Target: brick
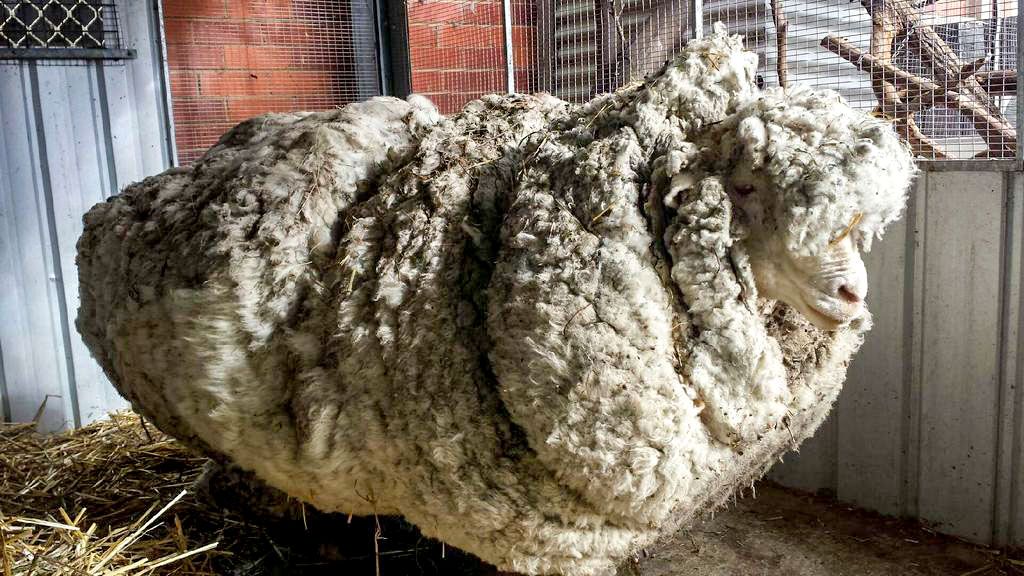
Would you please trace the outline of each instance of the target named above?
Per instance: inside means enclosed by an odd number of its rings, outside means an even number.
[[[504,16],[502,6],[500,2],[478,2],[462,3],[463,9],[461,16],[461,21],[470,24],[494,25],[502,27],[504,23]]]
[[[458,58],[454,63],[454,67],[461,69],[500,69],[504,68],[505,64],[504,54],[502,48],[471,48],[471,49],[458,49]]]
[[[341,30],[329,27],[318,26],[294,20],[286,22],[269,22],[249,23],[246,27],[244,38],[248,44],[266,45],[288,47],[313,47],[321,51],[325,46],[330,46],[336,42],[340,45],[344,41]]]
[[[309,14],[310,10],[317,10],[312,5],[306,10],[302,10],[302,6],[296,6],[293,12],[293,0],[229,0],[229,15],[238,18],[288,18],[293,16],[300,17],[315,17],[315,13]]]
[[[268,112],[288,112],[307,108],[298,104],[294,98],[288,97],[254,97],[250,98],[228,98],[227,103],[227,118],[235,123]]]
[[[537,14],[535,5],[532,0],[528,1],[522,1],[514,0],[511,2],[512,26],[535,26]]]
[[[438,31],[436,26],[409,23],[409,45],[412,46],[426,48],[439,46],[438,35]]]
[[[299,67],[302,63],[296,61],[296,57],[301,57],[296,50],[282,47],[241,45],[224,46],[224,68],[229,69],[263,70],[278,69],[285,69]]]
[[[187,18],[195,18],[225,16],[227,12],[225,0],[166,0],[163,4],[163,11],[166,18],[182,17]]]
[[[226,108],[224,99],[220,98],[213,99],[209,98],[177,97],[173,99],[173,108],[176,125],[192,123],[207,123],[215,121],[223,122],[228,120]]]
[[[410,46],[410,64],[413,70],[428,69],[448,69],[457,66],[458,60],[458,50],[453,48],[440,48],[417,46]]]
[[[505,72],[501,70],[491,70],[487,71],[457,71],[448,73],[446,80],[451,91],[468,93],[473,92],[482,93],[501,92],[505,91]]]
[[[449,73],[442,71],[414,71],[412,73],[412,91],[420,93],[442,93],[450,89],[449,78]]]
[[[178,18],[166,18],[164,22],[164,26],[166,41],[168,45],[173,45],[192,44],[194,39],[191,33],[191,21]]]
[[[532,28],[521,26],[516,26],[512,28],[513,51],[513,61],[516,67],[525,67],[528,65],[533,65],[536,61],[536,47],[534,37],[534,32]]]
[[[190,21],[191,28],[189,32],[193,43],[200,44],[212,44],[219,45],[242,44],[248,41],[245,28],[241,23],[224,19],[199,19]]]
[[[450,20],[457,20],[461,17],[462,9],[459,3],[449,2],[443,2],[414,0],[408,3],[408,21],[411,26],[415,24],[431,24],[444,23]]]
[[[168,44],[167,51],[169,69],[216,69],[223,68],[225,63],[223,47],[210,45],[178,44]]]
[[[334,89],[335,74],[324,72],[288,70],[266,72],[224,71],[209,71],[200,73],[200,94],[214,96],[301,95],[311,92],[328,92]]]
[[[191,72],[187,72],[177,71],[172,68],[170,70],[170,85],[173,98],[199,96],[198,74]]]
[[[411,24],[477,24],[502,26],[503,22],[503,11],[500,2],[486,1],[465,2],[451,1],[414,0],[408,7],[408,19]]]
[[[517,69],[514,73],[516,85],[515,87],[517,92],[522,93],[534,93],[539,89],[534,84],[534,75],[531,69]]]
[[[459,47],[463,48],[474,47],[486,48],[493,47],[500,47],[503,43],[503,31],[501,26],[457,25],[442,25],[438,28],[439,46],[444,47]]]

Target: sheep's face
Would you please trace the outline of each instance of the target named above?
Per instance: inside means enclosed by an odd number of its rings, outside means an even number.
[[[916,171],[911,153],[889,126],[850,107],[834,92],[795,87],[788,90],[768,90],[740,105],[732,116],[710,131],[705,146],[706,159],[723,177],[736,219],[745,227],[746,247],[759,293],[793,306],[820,328],[835,329],[862,315],[867,288],[866,270],[859,251],[869,251],[872,238],[880,236],[885,227],[899,217],[905,205],[907,191]]]
[[[783,301],[796,309],[817,327],[826,330],[833,330],[845,325],[862,315],[865,309],[864,302],[867,292],[867,275],[864,263],[851,237],[847,235],[828,248],[812,256],[799,256],[785,249],[782,242],[770,240],[747,243],[750,262],[759,293],[764,297]]]

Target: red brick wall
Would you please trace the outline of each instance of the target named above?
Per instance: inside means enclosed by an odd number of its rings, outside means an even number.
[[[227,130],[242,120],[264,112],[326,109],[360,98],[354,79],[355,61],[349,4],[343,0],[165,0],[164,7],[169,69],[179,163],[186,164],[195,160]]]
[[[483,94],[507,91],[502,3],[495,0],[410,0],[408,6],[408,22],[413,91],[430,97],[444,114],[458,111],[466,102]],[[513,39],[516,74],[516,91],[531,92],[528,69],[533,60],[533,28],[532,1],[513,2]]]

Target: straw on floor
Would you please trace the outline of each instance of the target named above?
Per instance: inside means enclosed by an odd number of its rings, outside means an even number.
[[[4,576],[36,574],[114,575],[168,574],[213,575],[211,560],[218,552],[218,540],[229,529],[234,540],[241,534],[232,528],[230,513],[199,508],[186,492],[199,473],[204,460],[188,454],[177,442],[144,425],[137,415],[125,411],[81,429],[61,434],[45,435],[37,433],[34,424],[0,424],[0,532]],[[187,529],[193,524],[202,529],[203,543],[189,537]],[[210,531],[211,525],[224,528]]]
[[[295,501],[292,518],[270,518],[246,507],[247,501],[224,508],[194,489],[206,461],[127,410],[74,431],[57,434],[39,434],[35,424],[0,423],[0,576],[165,576],[248,576],[352,573],[363,574],[487,574],[492,570],[475,559],[422,536],[408,523],[396,518],[351,518],[344,515],[320,513]]]

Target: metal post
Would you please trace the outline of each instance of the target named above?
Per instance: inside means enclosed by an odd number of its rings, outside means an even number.
[[[688,23],[692,32],[692,39],[699,39],[703,37],[703,0],[691,0],[690,7],[690,12],[688,15]],[[1024,2],[1024,0],[1018,0],[1018,2]]]
[[[408,35],[406,0],[374,0],[374,5],[378,51],[379,81],[382,94],[403,98],[407,97],[411,92],[412,87]]]
[[[512,27],[511,0],[502,0],[503,11],[506,71],[507,93],[516,93],[514,67],[515,65],[513,48]]]
[[[1022,150],[1020,135],[1021,127],[1024,126],[1024,106],[1020,100],[1020,87],[1024,78],[1024,74],[1021,64],[1024,60],[1024,45],[1021,41],[1024,36],[1024,18],[1021,17],[1024,12],[1024,0],[1017,0],[1016,28],[1017,32],[1016,51],[1016,59],[1017,91],[1015,107],[1016,107],[1016,122],[1015,133],[1017,137],[1016,148],[1016,154],[1017,166],[1019,170],[1024,170],[1024,150]]]
[[[163,5],[163,0],[154,0],[153,4],[155,24],[155,31],[158,37],[158,51],[164,122],[167,130],[166,139],[168,146],[168,161],[171,166],[179,166],[179,160],[175,132],[172,98],[170,87],[170,79],[168,62],[166,34]],[[112,190],[111,194],[119,192],[119,190]],[[99,61],[101,67],[103,61]]]

